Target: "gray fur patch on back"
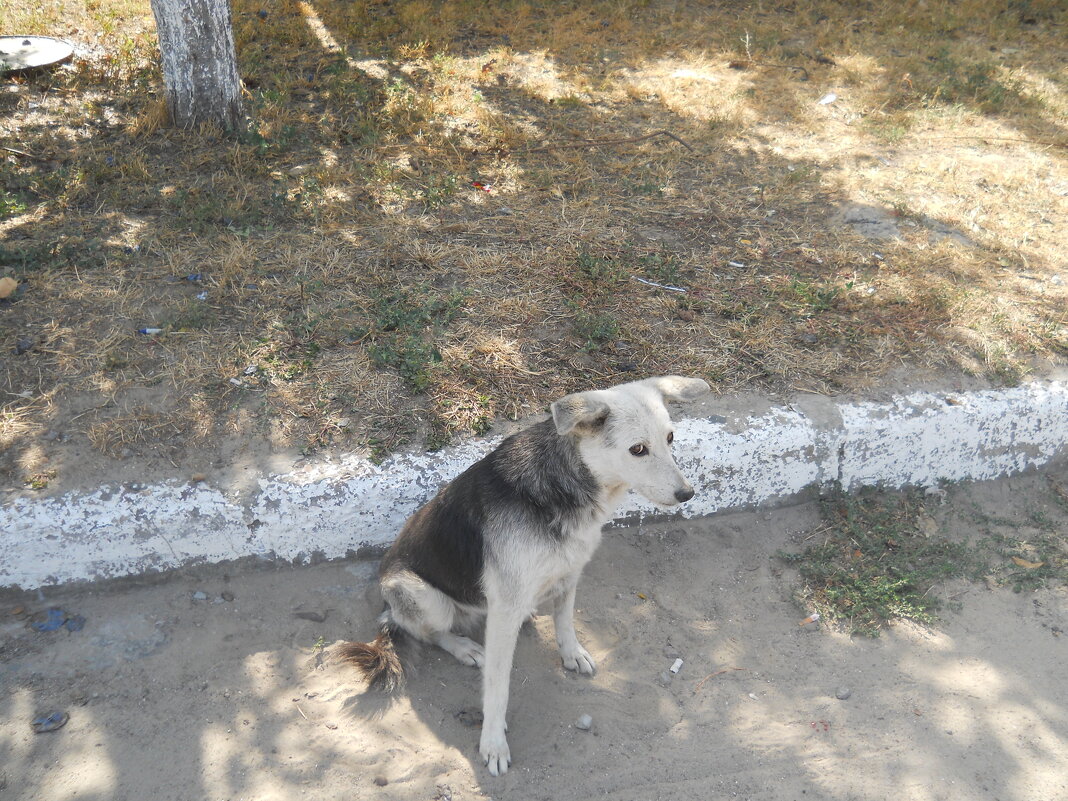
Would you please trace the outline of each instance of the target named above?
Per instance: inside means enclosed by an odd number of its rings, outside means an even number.
[[[509,439],[491,457],[493,466],[512,488],[515,498],[521,499],[544,515],[556,517],[592,503],[597,491],[596,483],[570,438],[559,435],[552,421],[544,421]],[[496,499],[501,509],[509,508],[513,499],[505,496]]]

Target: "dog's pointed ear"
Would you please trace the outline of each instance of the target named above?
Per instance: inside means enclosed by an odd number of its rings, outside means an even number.
[[[647,379],[641,383],[656,389],[666,401],[688,401],[696,399],[710,391],[710,385],[702,379],[673,375]]]
[[[568,395],[552,403],[550,407],[553,420],[558,434],[565,435],[572,433],[577,428],[597,429],[603,426],[610,412],[610,406],[595,392],[580,392]]]

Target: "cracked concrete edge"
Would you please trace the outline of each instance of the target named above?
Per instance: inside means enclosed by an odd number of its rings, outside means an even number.
[[[162,571],[198,563],[218,563],[250,557],[296,562],[343,557],[368,546],[383,546],[391,542],[406,518],[445,483],[497,444],[497,438],[470,442],[433,454],[399,455],[378,466],[356,456],[320,464],[287,474],[261,477],[255,493],[231,493],[203,484],[125,484],[43,500],[19,499],[0,507],[0,587],[32,588]],[[874,484],[895,488],[909,485],[934,486],[943,481],[992,479],[1039,467],[1068,456],[1068,381],[1040,381],[1009,389],[943,393],[917,391],[882,402],[842,402],[818,396],[804,396],[784,406],[731,403],[715,398],[693,406],[677,421],[676,459],[699,493],[676,514],[693,518],[724,510],[786,501],[808,490],[839,482],[847,491]],[[620,518],[664,513],[632,494],[620,510]]]

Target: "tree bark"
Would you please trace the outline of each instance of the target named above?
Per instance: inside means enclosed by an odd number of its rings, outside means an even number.
[[[203,123],[212,123],[227,131],[236,130],[242,119],[241,86],[238,74],[229,0],[150,0],[156,21],[161,53],[167,104],[173,125],[183,128],[194,128]]]

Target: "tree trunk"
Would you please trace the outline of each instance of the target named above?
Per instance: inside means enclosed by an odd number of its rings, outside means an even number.
[[[237,129],[242,119],[241,88],[237,67],[229,0],[150,0],[157,25],[167,103],[172,123],[180,128],[192,128],[204,123],[214,123],[229,132]]]

